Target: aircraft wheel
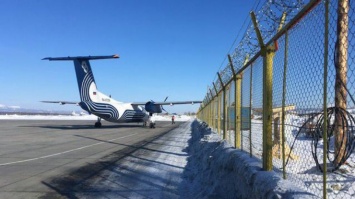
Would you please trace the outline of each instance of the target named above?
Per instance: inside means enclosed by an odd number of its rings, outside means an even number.
[[[150,123],[149,127],[151,128],[155,128],[155,123]]]
[[[95,125],[96,128],[100,128],[102,126],[101,122],[96,122]]]

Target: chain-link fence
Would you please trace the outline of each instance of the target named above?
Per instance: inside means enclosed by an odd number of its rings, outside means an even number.
[[[207,122],[219,135],[233,146],[240,149],[261,160],[265,170],[273,170],[308,191],[325,198],[355,198],[355,156],[353,150],[355,146],[355,53],[353,49],[355,45],[355,3],[349,0],[325,1],[316,0],[310,1],[299,1],[275,0],[266,2],[251,16],[251,20],[242,40],[231,54],[229,62],[224,69],[220,71],[198,112],[199,119]]]

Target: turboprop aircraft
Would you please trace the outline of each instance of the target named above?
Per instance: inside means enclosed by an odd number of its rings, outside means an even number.
[[[152,115],[154,113],[161,113],[163,109],[162,105],[188,104],[201,103],[201,101],[184,101],[166,102],[167,97],[164,102],[153,102],[155,101],[125,103],[117,101],[102,93],[97,89],[92,70],[90,64],[89,60],[110,59],[120,58],[118,55],[111,55],[107,56],[88,56],[66,57],[46,57],[41,60],[58,61],[73,61],[76,73],[80,96],[80,102],[62,101],[41,101],[47,103],[58,103],[62,105],[67,104],[75,104],[80,106],[84,110],[99,117],[94,127],[101,127],[101,119],[111,122],[119,123],[140,122],[146,123]]]

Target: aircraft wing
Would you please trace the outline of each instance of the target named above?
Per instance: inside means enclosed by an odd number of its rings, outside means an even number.
[[[70,104],[78,105],[79,103],[80,102],[76,102],[64,101],[42,101],[40,102],[47,103],[56,103],[61,105]]]
[[[154,102],[156,101],[152,102],[156,105],[173,105],[188,104],[195,104],[202,103],[202,101],[177,101],[165,102],[167,101],[163,102]],[[132,102],[134,103],[130,103],[133,105],[144,105],[148,102]]]

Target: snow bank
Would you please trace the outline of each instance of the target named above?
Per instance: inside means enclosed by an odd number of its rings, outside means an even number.
[[[246,153],[233,148],[226,141],[221,141],[218,135],[212,132],[205,123],[194,121],[192,124],[192,136],[189,142],[189,146],[187,149],[189,155],[188,162],[185,168],[184,173],[185,184],[183,183],[181,189],[185,190],[183,198],[317,198],[312,194],[307,192],[297,187],[289,181],[281,179],[278,174],[273,171],[266,172],[261,169],[262,168],[260,159],[252,158]]]

